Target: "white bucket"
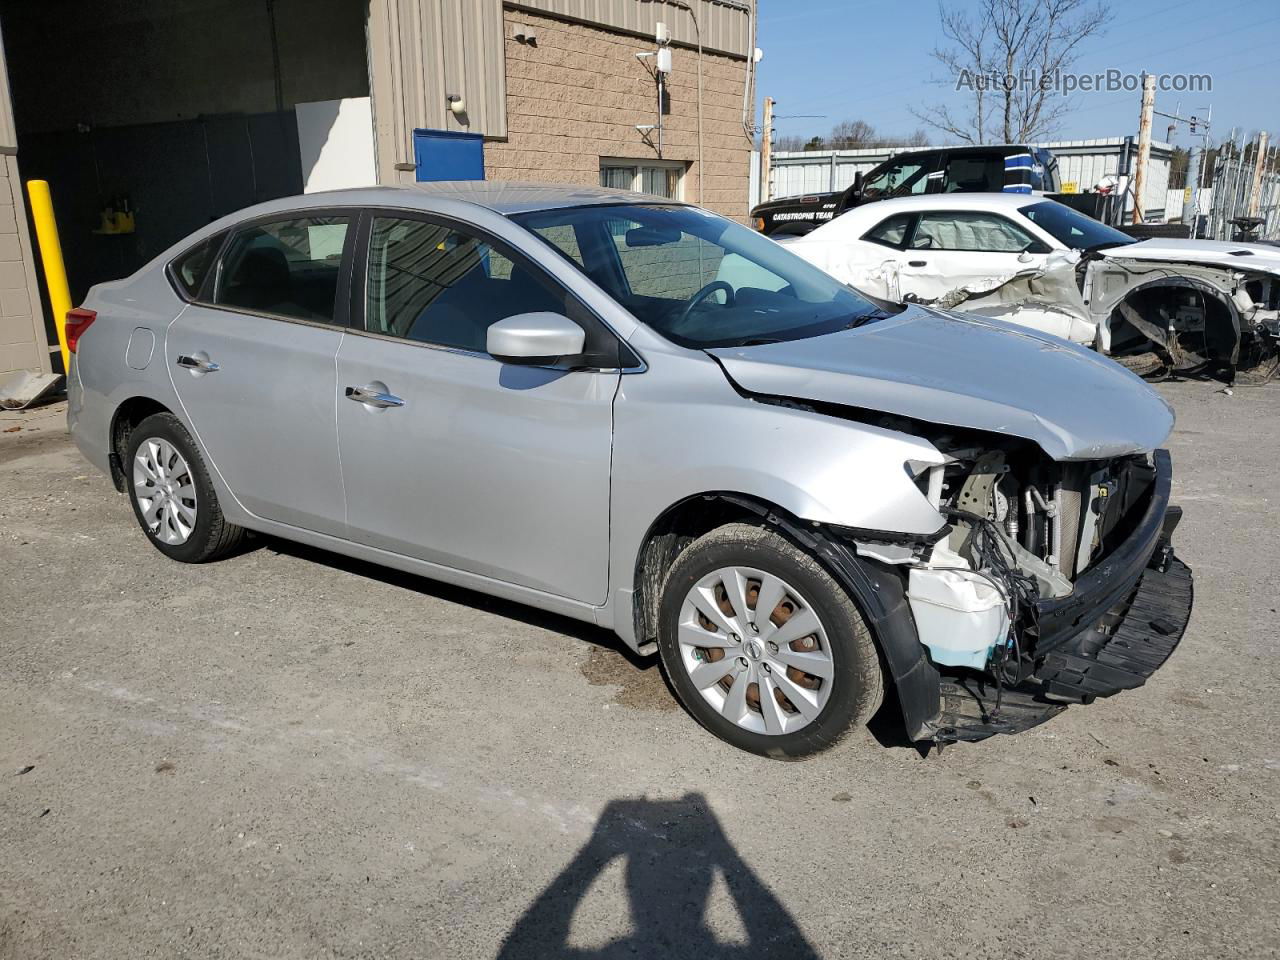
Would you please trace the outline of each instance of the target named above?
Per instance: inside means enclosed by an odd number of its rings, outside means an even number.
[[[920,639],[936,663],[982,670],[986,664],[992,648],[1006,637],[1010,625],[1003,595],[989,580],[971,571],[922,568],[910,570],[908,598]]]

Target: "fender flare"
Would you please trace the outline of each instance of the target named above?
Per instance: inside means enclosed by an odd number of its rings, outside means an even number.
[[[723,499],[760,517],[770,526],[778,528],[790,539],[812,553],[851,596],[865,617],[897,692],[907,737],[913,741],[932,740],[931,725],[941,713],[940,674],[927,657],[918,636],[901,578],[884,565],[858,556],[852,546],[820,525],[807,525],[782,511],[752,499],[733,494],[724,494]]]

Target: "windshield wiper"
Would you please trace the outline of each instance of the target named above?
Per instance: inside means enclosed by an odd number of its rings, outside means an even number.
[[[847,324],[841,329],[854,329],[874,321],[887,319],[893,315],[888,312],[881,310],[877,310],[868,313],[856,316]]]

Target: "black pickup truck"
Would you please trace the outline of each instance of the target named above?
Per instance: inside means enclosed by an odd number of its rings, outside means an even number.
[[[887,198],[926,193],[974,192],[1020,192],[1052,195],[1060,190],[1057,161],[1047,149],[1025,144],[925,149],[895,154],[864,175],[860,173],[845,191],[786,198],[760,204],[750,212],[756,229],[766,234],[796,235],[805,234],[856,205]]]

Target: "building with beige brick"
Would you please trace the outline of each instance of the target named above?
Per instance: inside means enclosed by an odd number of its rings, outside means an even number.
[[[748,209],[748,179],[751,150],[749,72],[746,59],[704,50],[701,57],[701,99],[699,95],[699,58],[696,48],[676,47],[671,52],[672,70],[665,78],[667,113],[661,116],[661,151],[658,147],[658,111],[652,40],[592,25],[565,21],[509,7],[505,12],[508,39],[504,45],[508,135],[486,145],[486,173],[489,178],[543,180],[635,188],[698,203],[727,216],[745,219]],[[536,34],[536,44],[509,39],[516,30]],[[669,16],[680,17],[683,12],[672,8]]]
[[[127,275],[199,226],[256,202],[318,189],[439,178],[421,131],[460,135],[481,146],[486,179],[602,184],[682,199],[744,221],[747,217],[754,108],[755,0],[134,0],[124,5],[91,0],[0,1],[0,312],[0,370],[61,371],[61,359],[24,199],[26,179],[45,179],[50,185],[73,303],[93,284]],[[68,70],[57,50],[94,50],[92,70]],[[129,210],[128,230],[114,229],[121,209]]]

